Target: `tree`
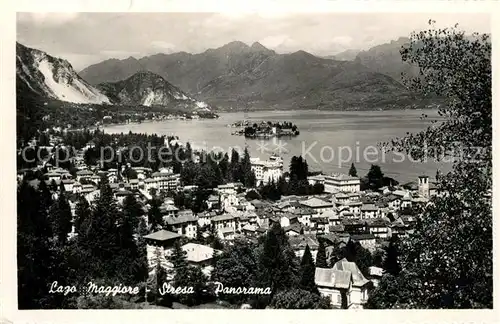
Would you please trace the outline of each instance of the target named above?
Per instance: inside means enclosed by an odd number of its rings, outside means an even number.
[[[296,178],[298,181],[303,180],[307,180],[308,172],[308,168],[307,161],[300,156],[293,156],[290,163],[290,169],[289,167],[290,174],[290,178]]]
[[[390,240],[388,246],[386,250],[385,257],[383,264],[383,269],[388,273],[396,277],[401,271],[401,267],[398,260],[399,254],[398,247],[399,241],[397,235],[393,235]]]
[[[274,223],[266,234],[263,243],[262,253],[259,262],[259,282],[265,287],[270,287],[272,293],[270,299],[276,292],[294,287],[298,284],[298,265],[296,261],[295,255],[288,242],[288,238],[279,223]]]
[[[100,193],[91,217],[90,228],[83,244],[87,246],[92,256],[92,260],[86,261],[92,264],[94,277],[103,279],[118,278],[121,270],[116,263],[113,262],[120,251],[117,225],[118,219],[118,211],[114,197],[108,181],[107,177],[102,177],[100,183]]]
[[[182,168],[180,175],[181,182],[185,185],[191,185],[195,184],[196,179],[198,174],[199,174],[199,168],[197,164],[190,160],[186,161],[188,162],[185,162]]]
[[[188,266],[177,273],[174,280],[174,287],[192,287],[194,293],[188,294],[182,294],[178,296],[178,300],[182,303],[189,306],[198,305],[202,303],[207,300],[211,296],[208,292],[207,283],[207,278],[206,276],[199,267],[192,266]]]
[[[151,294],[148,296],[148,300],[153,299],[156,306],[157,305],[170,306],[172,302],[172,298],[168,295],[163,295],[159,293],[165,283],[167,283],[167,273],[164,267],[164,258],[162,248],[156,248],[152,259],[152,263],[154,268],[154,274],[148,282],[148,284],[153,289],[150,289]]]
[[[230,177],[229,181],[241,181],[241,172],[240,157],[238,152],[233,148],[232,150],[230,164]]]
[[[23,309],[50,308],[51,304],[49,301],[50,297],[47,293],[47,283],[51,282],[53,269],[53,262],[54,254],[50,244],[51,230],[47,217],[47,208],[49,207],[44,205],[37,191],[26,182],[23,182],[18,189],[17,196],[17,239],[18,293],[18,308]]]
[[[317,294],[311,292],[307,290],[292,288],[292,289],[281,291],[276,294],[271,301],[270,306],[276,309],[327,309],[331,308],[328,298],[321,297]]]
[[[381,169],[378,165],[374,165],[372,164],[368,173],[367,172],[367,177],[369,185],[372,189],[378,189],[382,187],[383,185],[384,175]]]
[[[316,267],[319,268],[328,268],[327,261],[326,250],[325,245],[323,240],[319,240],[318,253],[317,251],[316,262]]]
[[[209,231],[209,235],[207,238],[207,244],[208,244],[214,249],[218,250],[222,250],[224,247],[219,237],[215,228],[215,226],[211,225]]]
[[[57,186],[57,185],[54,179],[52,179],[50,183],[49,190],[53,192],[56,192],[58,187]]]
[[[230,178],[229,173],[230,170],[229,157],[227,153],[227,151],[219,163],[219,168],[224,182],[228,182]]]
[[[154,197],[152,198],[150,202],[150,208],[148,212],[148,220],[150,231],[152,232],[160,230],[163,228],[163,218],[160,209],[160,205],[161,203],[158,198]]]
[[[52,206],[50,210],[50,218],[52,221],[52,226],[54,230],[54,233],[57,238],[58,242],[63,245],[67,242],[68,236],[72,229],[72,217],[71,208],[66,198],[64,191],[61,191],[57,200]]]
[[[250,188],[255,187],[256,183],[256,178],[254,173],[251,168],[250,155],[247,147],[245,147],[243,158],[241,163],[242,181],[245,187]]]
[[[129,222],[133,232],[134,234],[135,232],[136,234],[140,219],[144,213],[141,206],[137,201],[134,195],[129,195],[124,199],[123,204],[123,211],[126,216],[127,222]]]
[[[402,60],[418,65],[420,72],[417,78],[406,80],[410,88],[425,96],[439,96],[444,102],[438,110],[444,121],[419,133],[395,140],[390,144],[394,149],[410,153],[414,159],[424,159],[430,148],[441,148],[441,157],[453,158],[453,168],[448,174],[439,176],[438,191],[443,194],[433,198],[417,218],[417,224],[412,235],[402,243],[400,257],[402,270],[393,283],[401,290],[395,292],[396,297],[382,304],[386,307],[397,307],[401,305],[412,308],[493,308],[492,206],[491,202],[492,174],[492,117],[491,94],[491,43],[488,35],[467,37],[455,27],[441,30],[435,28],[412,34],[409,45],[401,49]],[[381,285],[372,298],[388,295],[389,288],[393,286],[391,281],[386,289]]]
[[[315,283],[315,267],[313,259],[310,250],[309,245],[306,245],[305,251],[301,261],[301,276],[299,284],[300,288],[311,292],[316,294],[320,294]]]
[[[255,285],[256,281],[258,262],[258,258],[256,246],[238,241],[235,241],[234,245],[231,246],[221,254],[217,256],[215,266],[212,275],[212,280],[220,283],[227,287],[251,287]],[[248,295],[228,294],[220,293],[218,297],[223,300],[227,301],[234,304],[245,303],[248,299]]]
[[[148,227],[146,223],[146,221],[144,217],[141,217],[139,221],[137,232],[140,238],[148,234]]]
[[[169,256],[169,260],[172,265],[172,270],[175,276],[179,273],[183,271],[188,266],[187,259],[187,254],[182,248],[181,244],[179,240],[177,240],[174,245],[171,255]]]
[[[362,246],[359,242],[354,242],[351,238],[346,245],[343,250],[343,257],[347,259],[347,261],[356,263],[356,264],[365,277],[369,274],[369,267],[373,265],[373,258],[371,252]]]
[[[357,177],[357,171],[354,165],[354,163],[352,163],[350,168],[349,171],[349,176],[356,177]]]
[[[118,236],[120,252],[115,258],[120,265],[121,263],[121,277],[124,283],[134,284],[135,283],[140,282],[147,278],[148,271],[144,251],[140,251],[134,235],[137,229],[137,224],[138,220],[137,211],[138,206],[133,196],[129,196],[125,199],[128,209],[119,215],[118,220]]]
[[[90,225],[91,210],[88,202],[84,197],[80,197],[76,205],[75,210],[75,232],[80,236],[86,235]]]

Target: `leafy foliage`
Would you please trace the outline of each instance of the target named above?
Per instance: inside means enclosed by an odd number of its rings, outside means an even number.
[[[492,141],[491,70],[491,44],[487,35],[474,35],[473,39],[466,38],[463,32],[456,28],[446,29],[431,28],[414,34],[409,45],[401,50],[403,60],[418,64],[420,73],[418,77],[406,81],[409,86],[426,95],[438,95],[444,97],[446,102],[438,111],[446,118],[444,122],[432,126],[423,132],[393,141],[389,146],[404,151],[411,151],[413,158],[424,159],[430,148],[441,148],[442,156],[455,158],[451,173],[439,176],[438,190],[441,194],[433,198],[417,219],[417,224],[413,235],[401,245],[401,273],[396,277],[387,277],[383,284],[373,292],[369,304],[378,307],[441,308],[489,308],[493,307],[492,292],[493,271],[492,238],[492,207],[491,203],[492,171],[491,147]]]
[[[270,305],[272,308],[283,309],[327,309],[331,308],[330,304],[327,298],[320,297],[319,295],[311,292],[307,290],[297,289],[289,289],[277,293],[272,300]]]

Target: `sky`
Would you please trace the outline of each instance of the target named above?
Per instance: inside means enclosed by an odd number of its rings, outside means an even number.
[[[458,22],[459,28],[468,32],[490,33],[490,18],[487,14],[446,13],[424,14],[406,13],[295,13],[279,12],[259,13],[228,12],[224,13],[17,13],[17,41],[25,45],[45,51],[51,55],[67,59],[77,71],[91,65],[110,58],[124,59],[132,56],[138,58],[152,54],[184,51],[192,53],[199,53],[211,48],[216,48],[232,41],[241,41],[250,45],[256,41],[279,53],[287,53],[303,50],[319,56],[332,55],[348,49],[365,49],[403,37],[407,37],[411,32],[428,28],[428,22],[432,17],[438,27],[451,27]]]

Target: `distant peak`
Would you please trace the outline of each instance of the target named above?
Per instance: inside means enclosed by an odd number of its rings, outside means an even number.
[[[299,50],[297,51],[292,53],[289,55],[297,56],[301,56],[314,57],[314,55],[303,50]]]
[[[268,49],[260,43],[258,42],[254,42],[251,46],[251,48],[259,50],[265,50],[267,51]]]
[[[248,50],[250,47],[246,44],[244,42],[238,41],[233,41],[231,42],[226,44],[222,46],[215,50],[231,51],[229,52],[236,51],[241,51]]]
[[[233,41],[223,46],[232,47],[237,47],[248,48],[249,46],[243,42],[241,41]]]

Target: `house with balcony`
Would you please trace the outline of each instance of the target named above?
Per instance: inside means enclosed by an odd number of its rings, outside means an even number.
[[[205,212],[198,214],[198,225],[201,227],[209,225],[212,223],[212,218],[218,215],[213,211],[205,211]]]
[[[177,216],[179,212],[179,209],[173,205],[163,203],[160,207],[160,212],[165,216]]]
[[[95,174],[94,173],[88,170],[81,170],[76,172],[76,179],[79,183],[80,182],[83,180],[91,181],[91,177]]]
[[[299,222],[303,225],[307,227],[311,227],[311,219],[312,217],[315,213],[315,211],[309,208],[303,206],[295,209],[293,212],[294,215],[297,215],[298,219]]]
[[[225,227],[217,229],[217,232],[220,239],[224,241],[234,241],[234,240],[236,237],[236,232],[234,228],[232,227]]]
[[[231,214],[226,214],[228,213],[224,214],[213,217],[211,221],[213,226],[217,230],[224,228],[233,228],[235,231],[237,228],[237,218],[236,218]]]
[[[370,219],[366,221],[366,225],[369,233],[374,235],[376,238],[380,238],[384,239],[390,237],[390,227],[389,229],[390,222],[382,218],[373,218],[375,219]]]
[[[163,219],[168,227],[174,232],[192,239],[196,238],[197,227],[197,223],[198,223],[197,219],[194,215],[191,210],[184,210],[179,212],[174,216],[164,216]]]
[[[315,277],[315,282],[321,295],[329,298],[331,304],[334,308],[345,309],[361,309],[368,299],[368,290],[370,286],[370,281],[365,278],[355,263],[342,259],[336,263],[332,268],[316,268]]]
[[[364,205],[363,203],[360,209],[361,217],[363,219],[369,219],[377,217],[379,210],[377,206],[375,204],[371,203],[365,203]]]

